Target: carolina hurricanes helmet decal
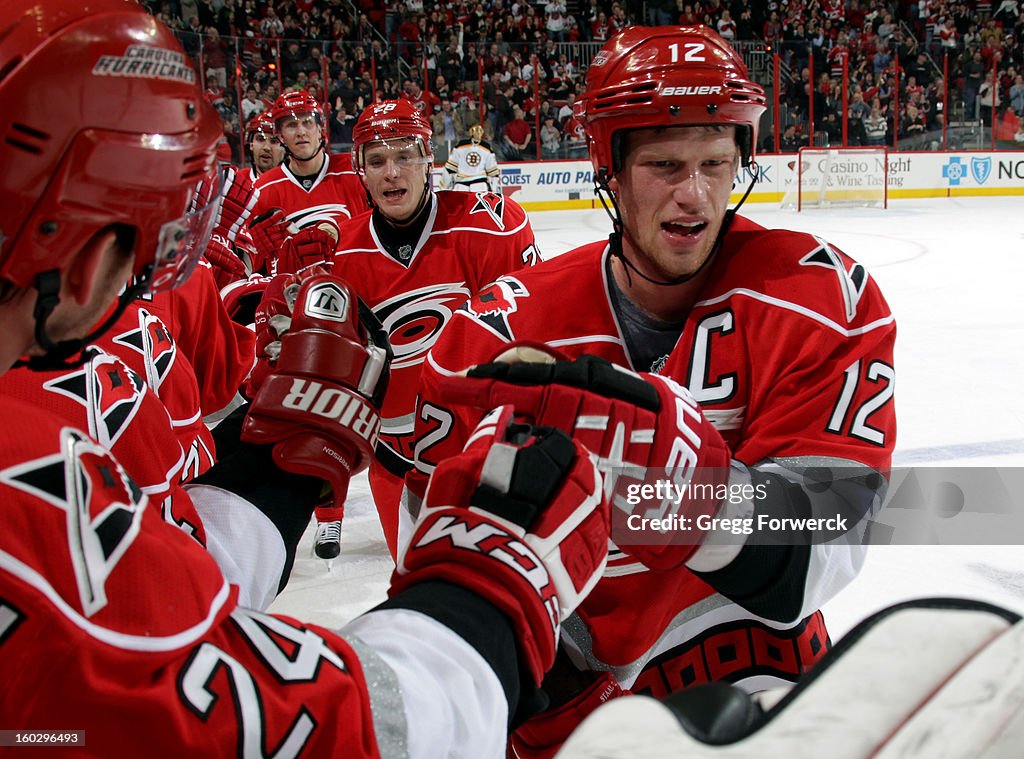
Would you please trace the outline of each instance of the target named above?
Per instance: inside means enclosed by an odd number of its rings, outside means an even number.
[[[64,269],[83,242],[110,225],[122,224],[135,229],[136,274],[143,277],[155,261],[180,258],[185,276],[206,246],[198,225],[188,223],[171,230],[165,226],[187,214],[197,184],[215,171],[215,145],[224,136],[219,116],[203,96],[195,74],[173,32],[134,3],[112,0],[27,2],[0,0],[4,31],[0,36],[0,134],[5,135],[4,170],[0,174],[0,196],[6,240],[0,247],[0,276],[19,287],[33,287],[40,272]]]

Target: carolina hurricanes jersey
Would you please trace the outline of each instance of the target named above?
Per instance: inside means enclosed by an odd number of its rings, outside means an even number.
[[[176,346],[186,357],[193,370],[199,393],[199,404],[204,416],[222,409],[230,402],[252,367],[255,354],[255,335],[247,328],[231,320],[223,304],[210,265],[202,260],[187,281],[173,290],[153,296],[148,302],[148,311],[162,320],[170,330]]]
[[[894,444],[893,373],[894,320],[882,295],[863,267],[824,241],[807,234],[766,229],[738,216],[713,264],[711,275],[660,372],[688,387],[730,447],[734,459],[751,466],[770,458],[826,457],[887,471]],[[801,620],[793,626],[762,620],[724,596],[684,567],[670,572],[653,572],[614,549],[606,573],[578,613],[582,624],[565,626],[581,657],[594,669],[612,668],[623,685],[659,694],[711,679],[750,680],[766,675],[792,679],[825,651],[827,635],[818,607],[855,575],[860,563],[829,564],[827,546],[812,546],[802,588]],[[460,450],[480,415],[465,408],[449,408],[438,398],[438,378],[496,357],[512,340],[542,341],[573,357],[587,352],[634,369],[609,292],[607,243],[586,245],[533,269],[499,278],[460,309],[432,348],[422,372],[416,422],[415,471],[406,481],[421,496],[426,475],[438,461]]]
[[[445,167],[452,183],[452,189],[489,189],[494,192],[500,192],[500,170],[495,156],[488,142],[475,142],[468,139],[459,142],[457,146],[452,149]],[[474,186],[478,183],[483,183],[480,187]]]
[[[85,730],[85,751],[91,756],[346,756],[375,759],[384,747],[395,756],[416,739],[417,756],[498,757],[507,717],[503,691],[482,657],[448,628],[423,614],[399,608],[370,612],[345,629],[359,637],[358,652],[337,633],[237,606],[240,589],[228,583],[207,551],[167,524],[113,456],[85,433],[29,403],[0,394],[0,417],[19,426],[0,435],[0,492],[4,529],[0,531],[0,669],[5,674],[0,709],[5,727]],[[454,735],[465,736],[464,745],[452,745]]]
[[[517,203],[492,193],[442,193],[431,193],[429,217],[420,237],[395,257],[385,250],[373,226],[371,213],[352,220],[341,228],[342,247],[335,259],[335,273],[348,281],[383,324],[394,352],[389,385],[382,409],[381,445],[393,471],[406,471],[412,464],[413,415],[422,362],[448,319],[468,297],[499,276],[538,262],[539,255],[527,214]]]
[[[164,405],[170,418],[172,427],[186,453],[186,460],[183,475],[185,480],[191,479],[206,471],[215,459],[215,447],[211,433],[204,423],[196,372],[186,356],[179,350],[171,330],[158,314],[160,310],[145,300],[137,300],[129,306],[111,329],[97,340],[97,345],[120,358],[142,377]]]
[[[329,219],[339,226],[344,222],[369,209],[365,188],[352,166],[350,154],[328,155],[319,173],[306,188],[287,166],[287,162],[261,175],[255,182],[257,196],[251,218],[256,218],[270,209],[279,208],[286,213],[288,221],[299,227],[313,225]]]

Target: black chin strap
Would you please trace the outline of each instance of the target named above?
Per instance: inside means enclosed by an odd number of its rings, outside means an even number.
[[[55,342],[46,334],[46,323],[60,302],[60,273],[56,269],[41,273],[37,278],[37,296],[33,314],[35,320],[34,335],[36,344],[46,352],[42,355],[20,359],[13,365],[39,371],[50,371],[60,369],[73,369],[82,365],[87,358],[83,352],[86,347],[111,328],[132,302],[145,292],[149,276],[136,279],[123,291],[113,312],[103,323],[83,338]]]
[[[285,150],[286,155],[284,163],[287,168],[290,159],[294,158],[296,162],[307,163],[314,161],[319,156],[323,155],[323,161],[320,168],[314,174],[319,173],[324,167],[324,163],[328,162],[329,158],[326,149],[325,143],[323,137],[317,150],[309,159],[301,160],[296,157],[286,146]],[[308,175],[297,175],[300,176],[310,176]],[[295,175],[294,170],[291,174]]]
[[[613,230],[609,237],[609,244],[611,255],[621,260],[625,268],[628,286],[632,286],[631,272],[634,272],[643,279],[655,285],[672,287],[690,281],[701,273],[716,256],[733,221],[737,212],[742,206],[753,189],[757,176],[756,165],[752,165],[752,179],[743,195],[735,207],[727,211],[710,252],[698,269],[693,272],[668,280],[657,280],[643,273],[624,255],[622,241],[624,231],[618,206],[614,195],[608,186],[609,178],[603,170],[595,180],[597,194],[612,223]]]

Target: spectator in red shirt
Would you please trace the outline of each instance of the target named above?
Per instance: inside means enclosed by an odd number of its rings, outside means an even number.
[[[524,152],[532,139],[532,135],[529,124],[525,121],[523,110],[516,105],[513,109],[513,119],[506,124],[503,131],[503,158],[507,161],[520,161],[526,158]]]

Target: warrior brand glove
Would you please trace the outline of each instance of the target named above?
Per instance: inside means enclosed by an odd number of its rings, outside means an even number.
[[[441,461],[431,478],[413,535],[399,561],[392,582],[392,596],[410,585],[435,579],[469,588],[501,610],[513,625],[522,648],[523,662],[537,685],[553,662],[561,620],[574,610],[596,584],[608,559],[609,508],[602,496],[601,477],[586,452],[559,430],[514,423],[510,406],[495,409],[484,417],[460,455]]]
[[[350,477],[370,464],[379,433],[379,408],[386,390],[391,353],[384,332],[379,323],[342,280],[315,266],[299,274],[277,276],[268,284],[256,318],[258,361],[248,382],[253,399],[242,429],[242,440],[255,443],[272,443],[275,462],[286,471],[320,477],[332,486],[334,506],[343,506]]]
[[[671,379],[657,375],[635,373],[599,358],[584,355],[573,361],[555,360],[548,363],[489,363],[470,368],[465,375],[444,378],[440,388],[442,400],[484,409],[500,404],[511,404],[518,414],[537,424],[556,427],[572,435],[596,456],[605,482],[606,495],[613,504],[614,537],[621,549],[652,569],[670,569],[683,563],[696,551],[704,534],[696,525],[698,515],[712,515],[718,510],[731,459],[729,449],[716,429],[707,421],[692,394]],[[642,519],[665,520],[685,516],[687,529],[664,529],[665,521],[658,522],[659,528],[643,529]],[[668,496],[654,499],[653,490],[641,491],[642,485],[660,485],[662,496],[675,486]],[[535,350],[531,347],[513,346],[507,353]]]

